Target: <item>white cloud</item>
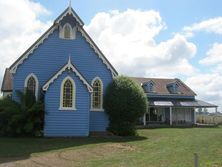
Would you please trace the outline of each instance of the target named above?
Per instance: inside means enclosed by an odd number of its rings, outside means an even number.
[[[207,50],[206,57],[204,59],[200,60],[200,64],[202,64],[206,66],[213,66],[213,69],[218,72],[221,72],[222,74],[222,44],[218,43],[214,43],[212,47],[208,52]]]
[[[222,17],[217,17],[215,18],[214,18],[202,21],[203,22],[196,23],[191,26],[184,27],[184,33],[188,36],[193,36],[193,32],[198,31],[202,31],[214,33],[221,35],[222,35]]]
[[[128,10],[122,12],[114,11],[107,13],[98,13],[86,27],[86,29],[111,62],[121,74],[124,74],[138,76],[165,76],[186,75],[192,74],[195,70],[189,62],[189,59],[195,55],[196,51],[196,46],[192,43],[187,41],[184,36],[177,34],[172,37],[172,39],[156,44],[155,37],[166,28],[166,26],[161,17],[159,12],[151,10],[149,11],[144,11],[128,9]]]
[[[221,75],[217,73],[210,73],[206,74],[198,74],[188,78],[185,82],[188,85],[198,94],[198,98],[202,99],[220,106],[219,111],[222,111],[222,100],[221,102],[222,96],[222,91],[221,87],[222,83],[222,75]]]
[[[0,74],[1,81],[5,68],[10,66],[36,39],[49,27],[49,24],[43,22],[39,20],[39,16],[42,15],[49,14],[48,10],[38,3],[26,0],[16,0],[16,2],[13,0],[0,0],[0,12],[1,10],[0,19],[0,47],[1,53],[0,51],[1,64],[0,68],[1,76]]]

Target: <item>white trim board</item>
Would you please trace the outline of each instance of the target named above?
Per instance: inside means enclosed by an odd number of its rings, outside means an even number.
[[[26,58],[27,59],[29,56],[29,55],[33,53],[35,49],[37,49],[41,43],[42,44],[44,41],[44,40],[48,38],[50,34],[52,34],[56,28],[57,29],[59,27],[59,23],[64,16],[68,14],[67,13],[71,11],[74,15],[72,16],[76,17],[75,16],[79,18],[72,8],[67,8],[62,16],[60,16],[56,19],[54,24],[29,48],[21,57],[16,60],[14,64],[10,67],[10,73],[14,74],[15,73],[16,73],[18,66],[22,64]],[[98,57],[99,57],[109,70],[111,71],[112,75],[113,78],[118,75],[117,71],[112,66],[105,57],[104,55],[99,49],[87,33],[80,24],[80,26],[77,26],[77,31],[79,31],[93,49]],[[82,22],[81,19],[80,21]]]
[[[85,25],[84,24],[83,22],[75,12],[70,5],[68,8],[66,8],[64,12],[57,18],[56,18],[54,22],[57,23],[58,23],[68,14],[73,16],[79,24],[81,26]]]
[[[93,49],[98,56],[106,66],[108,70],[109,69],[111,71],[112,75],[113,78],[118,75],[118,74],[115,69],[111,66],[103,54],[95,44],[93,41],[83,28],[78,26],[77,29],[79,31],[89,44],[92,49],[93,47]]]
[[[39,46],[39,45],[43,43],[45,39],[47,39],[51,33],[52,34],[54,31],[54,30],[58,28],[58,26],[57,26],[53,25],[55,26],[50,27],[46,33],[41,36],[26,52],[19,58],[16,61],[10,68],[10,73],[14,74],[15,73],[16,73],[18,66],[24,62],[24,60],[28,58],[30,54],[32,54],[36,48],[37,49]]]
[[[69,56],[69,59],[66,65],[61,68],[62,69],[58,71],[50,80],[45,83],[43,87],[43,91],[47,91],[48,87],[49,89],[50,84],[54,82],[66,69],[71,70],[75,73],[78,78],[79,76],[79,78],[87,88],[90,93],[91,91],[92,93],[93,89],[91,86],[78,71],[71,62],[71,58]]]

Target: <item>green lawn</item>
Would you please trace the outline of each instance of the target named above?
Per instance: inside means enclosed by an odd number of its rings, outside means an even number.
[[[222,167],[222,127],[218,128],[180,128],[146,129],[138,131],[140,137],[128,137],[124,138],[116,137],[103,138],[99,137],[79,138],[69,138],[65,139],[61,138],[54,139],[38,138],[0,138],[0,163],[9,163],[9,166],[13,164],[17,166],[24,166],[25,163],[28,166],[38,166],[47,164],[47,166],[118,166],[122,166],[133,167],[137,166],[152,167],[193,167],[193,153],[198,153],[200,157],[200,167]]]

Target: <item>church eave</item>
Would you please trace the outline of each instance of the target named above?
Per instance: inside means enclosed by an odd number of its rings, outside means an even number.
[[[73,16],[79,24],[81,26],[85,25],[84,24],[84,23],[74,10],[70,7],[69,7],[65,9],[63,13],[58,16],[55,20],[54,23],[58,23],[57,24],[68,14],[72,14]]]
[[[24,60],[28,58],[30,54],[31,54],[35,51],[34,50],[38,48],[40,44],[41,44],[45,41],[44,40],[48,38],[50,34],[52,34],[54,31],[58,26],[55,24],[53,24],[39,39],[24,52],[10,67],[9,70],[10,68],[10,73],[12,73],[12,74],[16,73],[18,66],[24,62]]]
[[[43,87],[42,86],[43,91],[47,91],[50,85],[51,84],[65,71],[68,69],[68,70],[72,70],[75,74],[83,83],[87,88],[89,92],[92,92],[93,90],[91,86],[81,74],[71,62],[71,61],[70,57],[69,60],[67,64],[65,65],[56,73],[45,83]]]

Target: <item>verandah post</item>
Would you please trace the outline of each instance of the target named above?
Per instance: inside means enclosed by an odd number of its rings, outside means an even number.
[[[170,107],[170,126],[172,126],[172,107]]]
[[[143,117],[143,125],[146,126],[146,112]]]

